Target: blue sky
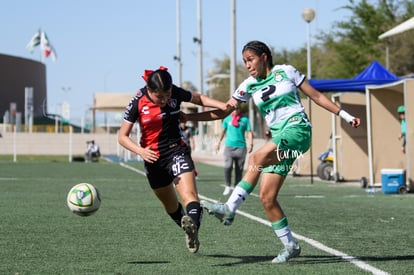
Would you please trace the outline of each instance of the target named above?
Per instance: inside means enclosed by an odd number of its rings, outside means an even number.
[[[36,60],[40,60],[40,48],[31,53],[24,48],[39,28],[45,31],[57,53],[57,61],[53,63],[50,58],[45,60],[47,71],[48,112],[60,113],[61,102],[70,102],[71,123],[80,124],[80,118],[87,115],[87,110],[93,103],[93,94],[102,92],[121,93],[133,93],[145,84],[141,77],[143,69],[155,69],[161,65],[166,66],[177,81],[177,62],[173,59],[177,52],[176,0],[153,0],[149,1],[133,0],[106,1],[90,0],[43,0],[33,1],[15,0],[11,1],[1,0],[0,17],[0,53]],[[312,34],[330,29],[334,21],[345,20],[350,16],[349,11],[339,8],[347,4],[349,0],[292,0],[288,1],[268,0],[236,0],[236,40],[237,62],[241,62],[241,47],[250,40],[261,40],[276,49],[296,49],[306,46],[306,24],[301,15],[304,8],[313,8],[316,12],[316,19],[310,24]],[[213,60],[229,56],[231,47],[230,0],[202,0],[202,22],[203,74],[205,79],[208,70],[214,66]],[[197,0],[181,0],[181,20],[182,80],[198,85],[198,45],[193,42],[193,37],[198,37]]]

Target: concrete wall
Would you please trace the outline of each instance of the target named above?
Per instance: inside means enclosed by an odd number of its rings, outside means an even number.
[[[0,155],[12,155],[15,147],[17,155],[67,155],[71,154],[75,156],[79,155],[83,156],[87,147],[86,141],[93,140],[100,146],[101,154],[117,154],[119,150],[116,134],[103,134],[57,133],[16,133],[16,134],[8,132],[9,133],[2,133],[2,137],[0,139]]]

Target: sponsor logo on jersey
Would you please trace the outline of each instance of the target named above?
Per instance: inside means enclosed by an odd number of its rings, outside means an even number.
[[[145,106],[142,107],[141,113],[146,114],[146,115],[150,114],[149,109],[149,107],[145,105]]]

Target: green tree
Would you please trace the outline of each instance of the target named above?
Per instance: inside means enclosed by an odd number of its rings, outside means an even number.
[[[414,8],[412,1],[405,0],[401,1],[393,0],[378,0],[376,4],[371,3],[372,1],[363,0],[359,1],[349,0],[349,4],[340,8],[349,10],[353,13],[348,20],[335,22],[333,29],[330,33],[324,33],[319,38],[324,50],[332,60],[328,61],[334,70],[329,73],[328,77],[342,78],[353,77],[367,66],[372,60],[377,60],[385,65],[385,56],[386,43],[391,47],[390,41],[379,41],[378,36],[394,26],[412,16]],[[391,71],[397,74],[403,74],[408,73],[410,65],[400,66],[407,61],[407,55],[402,59],[398,58],[399,53],[403,52],[409,56],[414,56],[409,50],[413,44],[413,39],[402,39],[397,37],[392,40],[392,48],[390,57],[393,61],[393,66],[390,66]]]
[[[348,4],[339,8],[351,11],[351,16],[345,20],[335,22],[330,31],[319,35],[311,49],[312,61],[312,78],[348,78],[353,77],[361,71],[375,59],[386,66],[386,48],[389,48],[389,67],[390,71],[400,76],[414,73],[414,43],[413,30],[382,40],[378,39],[379,35],[414,16],[414,0],[381,0],[373,1],[363,0],[359,1],[349,0]],[[303,73],[307,73],[307,47],[292,50],[282,49],[278,51],[272,48],[273,60],[275,64],[291,64]],[[230,93],[229,79],[216,79],[213,83],[213,97],[222,100],[226,100]],[[228,56],[215,59],[215,65],[210,74],[230,74],[230,60]],[[237,74],[236,79],[238,84],[249,75],[241,62],[237,67]]]
[[[383,40],[379,40],[378,36],[404,21],[414,16],[414,2],[410,0],[383,0],[371,1],[363,0],[359,1],[349,0],[349,4],[338,8],[351,10],[351,16],[346,20],[335,22],[329,32],[320,34],[317,38],[317,42],[311,48],[312,64],[312,78],[348,78],[353,77],[364,69],[367,65],[376,59],[385,66],[386,60],[386,48],[389,48],[390,71],[399,76],[406,75],[414,72],[414,39],[412,35],[414,30]],[[228,55],[214,60],[215,66],[209,73],[208,94],[221,101],[226,101],[231,94],[229,77],[213,77],[217,75],[230,75],[230,59]],[[303,73],[307,73],[307,49],[303,47],[292,50],[282,49],[278,51],[271,47],[274,64],[291,64]],[[238,63],[236,71],[236,84],[240,84],[248,75],[243,63]],[[255,106],[254,120],[256,136],[263,136],[263,121],[258,114]],[[247,112],[249,106],[244,106],[242,111]]]

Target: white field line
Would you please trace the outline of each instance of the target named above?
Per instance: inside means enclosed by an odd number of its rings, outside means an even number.
[[[318,249],[327,253],[335,256],[340,257],[345,261],[349,262],[364,270],[376,275],[389,275],[389,273],[376,268],[362,261],[357,258],[337,250],[329,247],[317,241],[298,234],[292,232],[294,237],[305,242]],[[255,216],[243,211],[237,210],[237,214],[241,215],[247,218],[258,222],[267,226],[272,227],[270,222],[259,217]],[[121,166],[131,170],[142,175],[146,174],[140,170],[123,163],[120,163]],[[199,198],[213,202],[217,202],[219,201],[204,196],[199,194]]]
[[[121,166],[133,171],[139,174],[146,176],[146,173],[145,172],[133,167],[121,162],[120,164]]]

